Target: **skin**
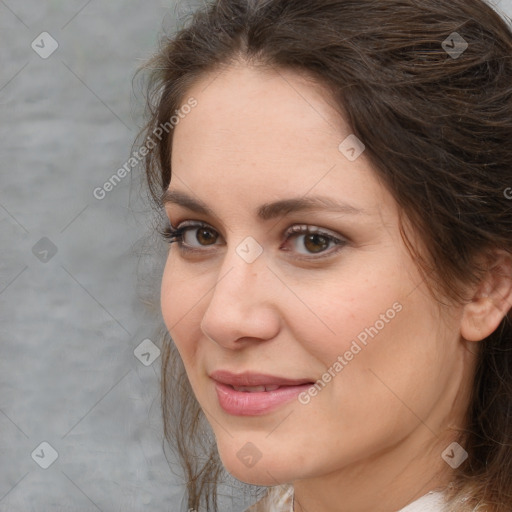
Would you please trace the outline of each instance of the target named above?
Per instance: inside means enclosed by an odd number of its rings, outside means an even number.
[[[179,190],[202,200],[215,212],[215,216],[200,214],[174,203],[165,206],[173,228],[188,220],[207,223],[214,241],[212,246],[191,229],[184,241],[203,251],[199,256],[181,252],[177,244],[171,245],[162,281],[161,302],[164,320],[183,360],[193,391],[214,431],[221,460],[229,472],[239,480],[256,485],[295,484],[295,512],[394,512],[430,490],[440,489],[449,481],[452,469],[440,456],[463,424],[479,341],[494,330],[512,302],[511,286],[490,280],[485,286],[471,289],[468,304],[439,308],[421,278],[399,234],[397,204],[378,179],[365,153],[351,163],[337,147],[352,131],[334,107],[325,88],[293,72],[257,69],[239,62],[200,79],[188,91],[199,103],[174,129],[171,190]],[[213,383],[207,375],[218,368],[237,372],[250,371],[315,381],[346,352],[357,335],[372,325],[396,302],[403,307],[306,406],[295,400],[270,413],[254,417],[232,416],[220,409]],[[264,222],[256,216],[256,209],[266,202],[307,195],[324,195],[365,210],[364,214],[350,215],[322,210],[294,213]],[[307,245],[304,233],[285,240],[285,229],[302,224],[326,229],[347,242],[338,252],[331,243],[321,254],[313,252],[322,242]],[[250,265],[236,253],[237,246],[250,235],[264,250]],[[247,468],[236,455],[249,440],[263,454],[255,466]]]

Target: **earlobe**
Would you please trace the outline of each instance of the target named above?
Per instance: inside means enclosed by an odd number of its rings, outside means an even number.
[[[502,250],[495,252],[494,262],[488,269],[487,273],[475,291],[473,297],[464,307],[461,322],[461,336],[468,341],[482,341],[496,330],[502,320],[512,308],[512,255]]]

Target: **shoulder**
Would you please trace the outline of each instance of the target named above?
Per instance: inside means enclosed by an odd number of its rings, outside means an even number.
[[[277,486],[269,488],[265,496],[257,502],[245,510],[244,512],[293,512],[293,486],[290,484],[286,484]]]

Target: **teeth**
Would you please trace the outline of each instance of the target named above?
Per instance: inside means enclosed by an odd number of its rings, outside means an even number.
[[[275,385],[271,385],[265,386],[262,385],[258,386],[250,386],[252,387],[244,386],[233,386],[233,387],[236,391],[251,392],[258,392],[271,391],[275,390],[279,388],[279,386]]]

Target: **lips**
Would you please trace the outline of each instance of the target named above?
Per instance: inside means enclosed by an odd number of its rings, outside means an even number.
[[[256,416],[268,414],[294,400],[301,393],[306,391],[315,381],[308,379],[291,379],[273,375],[247,372],[237,374],[226,370],[218,370],[208,375],[214,383],[219,405],[226,413],[236,416]]]

